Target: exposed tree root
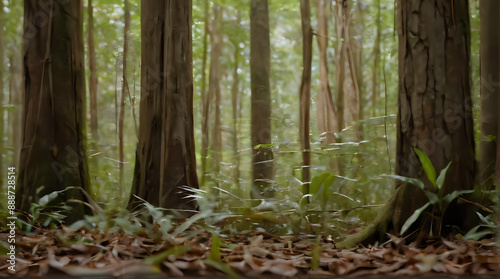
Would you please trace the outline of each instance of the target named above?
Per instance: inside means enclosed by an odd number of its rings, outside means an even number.
[[[368,243],[381,240],[386,237],[387,228],[390,221],[391,221],[394,214],[395,207],[398,194],[400,187],[393,194],[389,201],[386,204],[379,213],[375,221],[359,232],[355,234],[349,236],[342,241],[336,244],[336,248],[345,249],[354,247],[361,243]]]

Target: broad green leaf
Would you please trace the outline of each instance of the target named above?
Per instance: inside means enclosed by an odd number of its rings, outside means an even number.
[[[496,224],[492,221],[487,218],[489,217],[484,217],[480,212],[476,212],[476,213],[482,222],[487,225],[494,225]],[[488,216],[492,216],[494,215],[490,215]]]
[[[494,229],[496,229],[496,226],[491,226],[477,225],[477,226],[473,228],[464,235],[463,238],[466,240],[477,241],[481,239],[483,237],[489,234],[493,234],[494,233]],[[478,231],[479,227],[480,228],[482,227],[491,228],[489,229]]]
[[[437,188],[440,189],[441,189],[444,183],[447,171],[450,166],[452,162],[450,162],[440,173],[436,181]]]
[[[329,173],[324,173],[320,175],[312,178],[309,188],[309,193],[303,193],[306,194],[310,194],[314,195],[315,194],[319,191],[321,186],[330,175]]]
[[[420,188],[425,191],[427,191],[423,182],[417,179],[403,176],[395,175],[384,175],[386,174],[380,176],[388,177],[402,181],[408,183],[412,184],[419,187]]]
[[[181,256],[185,254],[190,250],[190,246],[175,246],[165,251],[160,253],[152,256],[150,256],[144,259],[144,263],[147,264],[154,265],[158,265],[172,257],[176,257]]]
[[[403,235],[411,226],[418,218],[421,214],[430,204],[430,201],[423,206],[415,211],[406,221],[403,226],[401,230],[400,235]]]
[[[437,188],[436,181],[436,173],[435,169],[427,155],[422,151],[417,148],[414,148],[414,150],[418,156],[419,158],[425,173],[427,177],[433,185]]]

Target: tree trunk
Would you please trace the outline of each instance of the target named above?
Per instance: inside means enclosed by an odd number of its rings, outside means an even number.
[[[271,133],[271,109],[270,86],[270,42],[269,31],[268,0],[252,0],[250,14],[250,44],[251,92],[251,130],[253,157],[253,185],[251,193],[252,198],[269,197],[275,195],[270,187],[274,174],[273,167],[273,154],[270,146],[272,142]]]
[[[316,103],[317,107],[318,129],[321,138],[321,142],[325,144],[331,144],[336,142],[335,135],[334,133],[338,132],[338,126],[333,99],[328,77],[328,63],[327,59],[328,37],[328,20],[329,10],[326,0],[318,0],[318,30],[317,41],[319,48],[319,59],[320,83],[318,95],[318,99]]]
[[[304,194],[309,194],[311,154],[310,149],[309,129],[310,121],[310,98],[311,76],[312,54],[312,40],[313,36],[310,21],[310,9],[309,0],[300,0],[301,12],[302,31],[303,43],[303,69],[300,90],[300,123],[299,132],[300,136],[303,161],[302,168],[302,182],[304,186]]]
[[[140,197],[153,205],[167,208],[188,209],[195,209],[196,205],[194,201],[185,198],[191,192],[183,190],[185,186],[194,188],[198,188],[198,181],[196,171],[193,120],[192,42],[191,26],[192,22],[192,1],[155,0],[141,1],[141,31],[142,35],[141,48],[149,51],[142,51],[141,76],[142,81],[139,138],[132,193]],[[134,204],[129,202],[130,208]]]
[[[73,207],[67,213],[66,221],[70,223],[83,217],[85,209],[83,204],[69,202],[70,199],[83,200],[81,192],[76,189],[66,189],[70,186],[80,186],[86,189],[89,183],[86,154],[85,116],[85,97],[82,36],[83,26],[82,1],[46,1],[26,0],[24,4],[24,34],[25,90],[23,124],[23,140],[20,158],[17,204],[21,210],[29,211],[32,202],[37,202],[41,196],[60,190],[66,190],[55,202],[65,202]],[[46,20],[44,24],[40,24],[40,20]]]
[[[233,59],[233,66],[232,77],[231,92],[232,114],[232,136],[233,158],[233,179],[234,183],[238,190],[241,190],[239,181],[240,173],[239,143],[238,137],[239,133],[238,126],[240,110],[239,101],[240,98],[239,93],[239,74],[238,74],[240,54],[241,49],[240,49],[238,41],[234,39],[233,44],[234,48]],[[241,17],[239,11],[237,11],[236,22],[236,26],[240,28]]]
[[[500,1],[496,0],[481,0],[480,5],[480,25],[481,33],[480,41],[481,103],[481,120],[480,124],[481,128],[481,134],[479,162],[479,182],[485,190],[492,189],[495,178],[495,167],[497,170],[496,177],[500,174],[497,158],[497,146],[499,142],[499,118],[498,109],[500,104],[500,100],[499,96],[500,92],[500,69],[499,65],[500,61],[500,33],[498,29],[500,25]]]
[[[209,141],[208,132],[209,106],[206,89],[206,70],[208,47],[209,20],[209,14],[208,12],[209,4],[208,0],[204,0],[204,5],[205,27],[204,29],[203,44],[202,67],[202,86],[201,90],[202,110],[202,125],[201,129],[202,133],[201,163],[201,180],[200,184],[201,186],[205,185],[205,180],[207,173],[207,165],[208,147]]]
[[[220,6],[218,4],[214,4],[213,9],[213,18],[210,32],[211,38],[210,64],[208,102],[213,104],[213,121],[210,150],[211,150],[212,167],[213,177],[218,186],[218,180],[220,169],[220,164],[222,160],[222,144],[221,121],[221,91],[220,87],[221,69],[219,60],[222,55],[222,39],[219,31],[219,27],[221,24],[221,16],[222,11]]]
[[[122,68],[122,87],[120,101],[119,131],[119,186],[123,189],[124,163],[124,131],[125,105],[126,94],[128,93],[130,96],[127,77],[127,64],[128,44],[128,40],[130,25],[130,12],[128,0],[124,0],[124,12],[125,16],[124,33],[124,38]]]
[[[3,156],[5,153],[5,140],[4,142],[5,134],[5,116],[4,95],[4,39],[3,28],[0,28],[0,155],[0,170],[4,170],[4,164],[3,166],[4,161]],[[0,26],[4,26],[4,12],[3,10],[4,6],[2,1],[0,1]],[[0,176],[0,185],[4,185],[4,172]]]
[[[346,49],[344,42],[345,30],[345,26],[347,21],[346,12],[346,7],[344,7],[344,1],[348,0],[335,0],[335,7],[333,10],[335,14],[335,20],[337,40],[336,54],[336,66],[337,72],[336,79],[337,83],[336,110],[337,122],[338,130],[341,131],[345,128],[345,124],[344,95],[344,83],[345,79]]]
[[[474,145],[469,65],[470,49],[470,29],[468,9],[468,1],[442,1],[398,0],[397,5],[399,45],[399,99],[397,129],[397,151],[396,174],[419,179],[431,190],[433,186],[427,178],[413,148],[418,148],[427,154],[438,173],[451,162],[444,184],[439,194],[442,196],[455,190],[472,189],[475,171]],[[427,199],[422,190],[414,185],[398,185],[398,193],[393,221],[397,233],[403,224],[414,211],[426,203]]]
[[[381,26],[381,11],[380,0],[376,0],[377,10],[377,16],[376,20],[377,30],[376,35],[373,52],[374,59],[374,63],[372,75],[372,93],[371,98],[372,112],[372,116],[375,117],[376,115],[376,104],[378,84],[377,80],[378,78],[378,72],[380,56],[381,31],[382,27]]]
[[[98,127],[97,96],[98,77],[97,72],[97,61],[95,49],[94,36],[94,28],[93,7],[92,0],[88,0],[88,51],[89,55],[88,60],[90,70],[89,83],[90,110],[91,128],[91,133],[94,140],[98,139],[97,138]]]

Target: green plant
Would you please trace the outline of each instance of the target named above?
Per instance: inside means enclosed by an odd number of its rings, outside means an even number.
[[[444,184],[447,172],[452,162],[449,163],[440,173],[436,179],[436,171],[432,163],[426,154],[422,151],[416,148],[413,148],[418,156],[424,171],[427,177],[434,187],[430,191],[422,181],[417,179],[395,175],[386,175],[388,176],[416,186],[423,190],[428,200],[428,202],[414,212],[406,221],[401,228],[400,235],[402,235],[414,224],[428,207],[432,207],[430,211],[431,222],[430,237],[436,236],[440,234],[443,223],[444,214],[451,203],[460,196],[464,194],[472,193],[474,190],[464,190],[454,191],[443,196],[440,191]]]

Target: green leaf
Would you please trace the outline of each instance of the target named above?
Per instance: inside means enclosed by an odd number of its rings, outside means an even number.
[[[403,235],[411,226],[418,218],[421,214],[430,204],[430,201],[423,206],[415,211],[406,221],[403,226],[401,230],[400,235]]]
[[[190,250],[190,246],[175,246],[161,253],[145,258],[143,263],[153,265],[158,265],[172,257],[176,257],[181,256],[185,254]]]
[[[419,187],[420,188],[425,191],[427,191],[423,182],[417,179],[403,176],[395,175],[387,175],[383,174],[385,175],[380,175],[384,177],[389,177],[395,179],[408,183],[412,184]]]
[[[436,173],[435,169],[427,155],[422,151],[416,148],[414,148],[414,150],[418,156],[419,158],[425,173],[427,177],[433,185],[437,188],[436,181]]]
[[[426,191],[425,194],[427,196],[430,203],[430,204],[434,204],[439,203],[441,199],[439,198],[438,194],[428,191]]]
[[[321,247],[320,242],[321,236],[318,236],[317,240],[311,253],[311,261],[310,266],[312,270],[314,270],[318,268],[319,266],[321,255],[322,248]]]
[[[222,243],[220,239],[217,234],[218,233],[212,232],[212,245],[208,258],[204,260],[205,263],[227,274],[232,278],[236,279],[239,277],[238,276],[228,263],[222,261],[221,257],[220,248],[222,245]]]
[[[450,162],[440,173],[438,179],[437,177],[436,184],[438,189],[441,189],[443,185],[445,180],[446,174],[452,162]]]
[[[312,178],[309,188],[309,193],[303,193],[306,194],[310,194],[314,195],[319,191],[321,186],[330,175],[329,173],[324,173],[320,175]]]
[[[459,196],[463,194],[467,194],[472,193],[475,191],[473,190],[459,190],[457,191],[453,191],[453,192],[448,194],[442,199],[445,205],[448,205]]]

